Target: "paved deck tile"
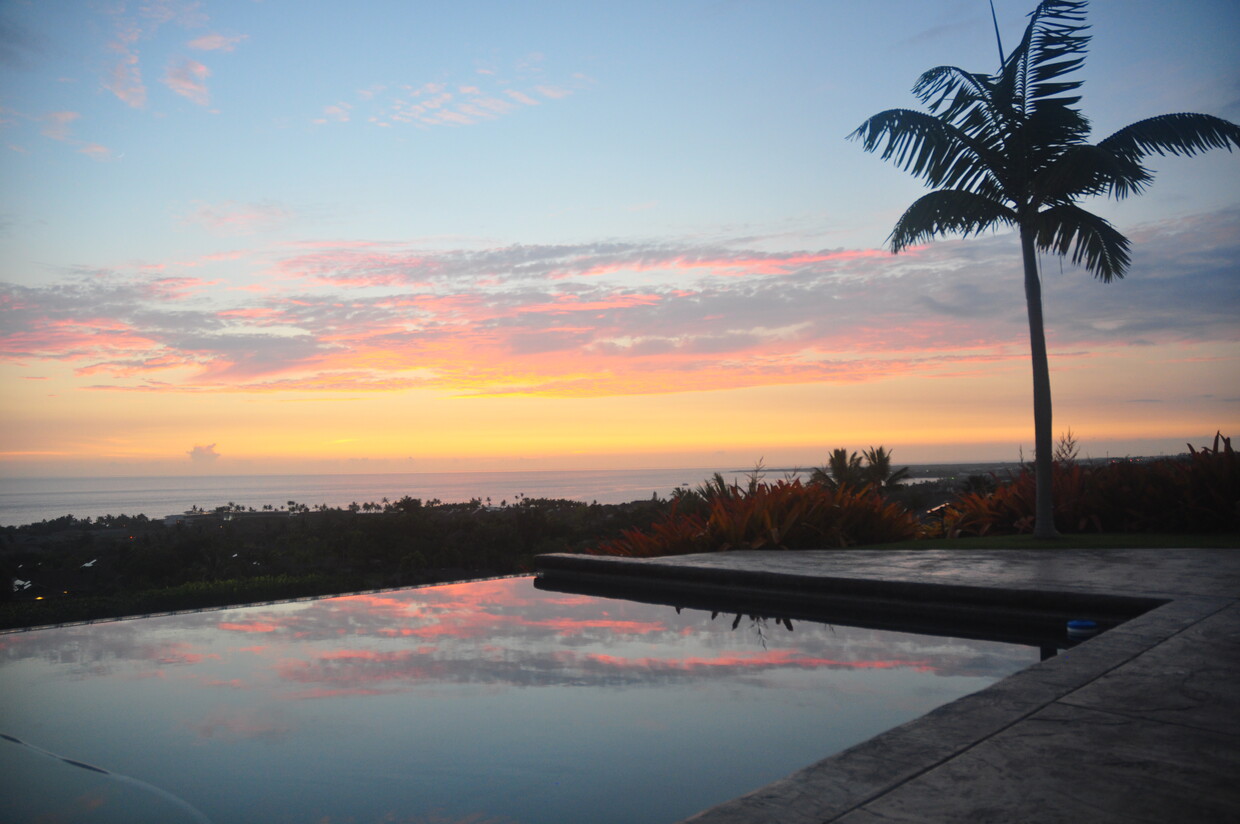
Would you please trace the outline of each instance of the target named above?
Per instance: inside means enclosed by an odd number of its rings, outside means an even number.
[[[1240,793],[1234,776],[1240,775],[1240,748],[1233,736],[1099,711],[1055,704],[962,754],[837,820],[842,824],[866,822],[1065,822],[1223,822],[1240,820]]]

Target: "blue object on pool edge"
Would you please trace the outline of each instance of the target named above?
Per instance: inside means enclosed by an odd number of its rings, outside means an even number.
[[[1067,622],[1067,634],[1071,637],[1086,637],[1094,635],[1098,632],[1098,626],[1096,621],[1084,619],[1076,619]]]

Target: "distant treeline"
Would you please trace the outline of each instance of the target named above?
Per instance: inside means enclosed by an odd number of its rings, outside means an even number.
[[[666,498],[605,506],[565,500],[521,498],[514,504],[488,506],[479,500],[451,505],[406,497],[393,503],[316,509],[295,505],[284,511],[249,511],[239,506],[186,516],[170,524],[140,515],[78,520],[70,516],[25,526],[0,528],[0,581],[14,580],[14,588],[3,587],[0,627],[29,626],[144,611],[239,602],[246,591],[260,599],[372,589],[529,571],[534,554],[580,551],[662,516],[671,504]]]

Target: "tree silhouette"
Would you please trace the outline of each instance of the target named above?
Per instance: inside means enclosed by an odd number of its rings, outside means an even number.
[[[811,483],[821,484],[831,489],[836,489],[842,485],[857,488],[865,485],[866,479],[860,456],[854,452],[850,454],[845,448],[836,448],[829,456],[826,466],[814,469],[810,479]]]
[[[880,446],[864,450],[861,456],[838,447],[832,451],[825,466],[813,469],[810,478],[810,483],[825,486],[830,489],[837,489],[842,486],[859,489],[867,485],[880,492],[887,491],[909,476],[909,471],[907,467],[892,471],[892,454]]]
[[[1104,282],[1123,277],[1130,262],[1129,241],[1106,220],[1076,205],[1082,197],[1105,195],[1119,199],[1142,192],[1152,182],[1153,173],[1140,162],[1150,153],[1192,156],[1207,149],[1240,147],[1240,126],[1206,114],[1169,114],[1136,122],[1095,144],[1088,143],[1089,122],[1075,106],[1082,81],[1065,78],[1083,65],[1087,43],[1084,0],[1045,0],[1035,8],[1020,44],[1005,58],[1000,44],[1000,69],[993,75],[971,73],[950,65],[925,71],[912,90],[931,113],[902,109],[887,110],[870,118],[849,136],[937,189],[914,202],[899,219],[889,238],[893,254],[943,234],[958,233],[967,236],[1000,226],[1016,227],[1021,245],[1031,346],[1035,432],[1036,512],[1035,537],[1056,537],[1052,496],[1052,406],[1037,254],[1041,251],[1066,256]]]
[[[864,451],[864,457],[866,462],[865,475],[868,481],[881,491],[886,491],[898,484],[909,476],[909,468],[905,467],[892,471],[892,454],[886,451],[883,446],[878,446]]]

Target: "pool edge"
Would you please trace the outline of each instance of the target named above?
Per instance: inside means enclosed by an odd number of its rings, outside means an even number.
[[[1146,668],[1142,657],[1190,629],[1236,605],[1236,597],[1215,592],[1217,586],[1192,586],[1203,572],[1190,569],[1173,582],[1157,578],[1155,588],[1135,590],[1116,576],[1059,586],[996,586],[994,574],[970,581],[967,571],[952,582],[932,583],[899,569],[889,582],[871,575],[857,580],[831,570],[799,575],[794,571],[772,572],[758,553],[746,553],[743,563],[703,556],[701,566],[690,559],[623,559],[557,555],[536,558],[536,566],[546,574],[625,576],[638,581],[696,582],[717,588],[792,585],[794,590],[840,587],[840,579],[850,580],[854,591],[1002,600],[1011,596],[1074,601],[1093,598],[1154,601],[1157,605],[1143,614],[1064,653],[1030,667],[772,783],[684,820],[696,824],[867,822],[890,816],[897,820],[1007,820],[1004,815],[1023,814],[1023,820],[1052,820],[1025,807],[1001,812],[1012,800],[1031,795],[1063,795],[1065,786],[1074,791],[1083,810],[1126,803],[1115,799],[1116,786],[1093,792],[1088,771],[1076,779],[1051,765],[1011,776],[984,775],[974,780],[968,770],[976,748],[1008,746],[1058,711],[1083,712],[1090,701],[1073,701],[1073,695],[1094,685],[1130,682]],[[1128,782],[1140,794],[1141,769],[1115,768],[1118,791]],[[1069,758],[1088,762],[1088,740],[1062,746]],[[1216,806],[1227,811],[1240,810],[1240,796],[1220,793]],[[1149,562],[1149,557],[1115,553],[1113,560]],[[1219,707],[1228,725],[1236,722],[1231,705]],[[1023,791],[1011,789],[1016,780],[1028,785]],[[1229,651],[1226,666],[1240,666]],[[1036,563],[1054,563],[1054,557],[1042,556]],[[771,553],[770,561],[789,553]]]

